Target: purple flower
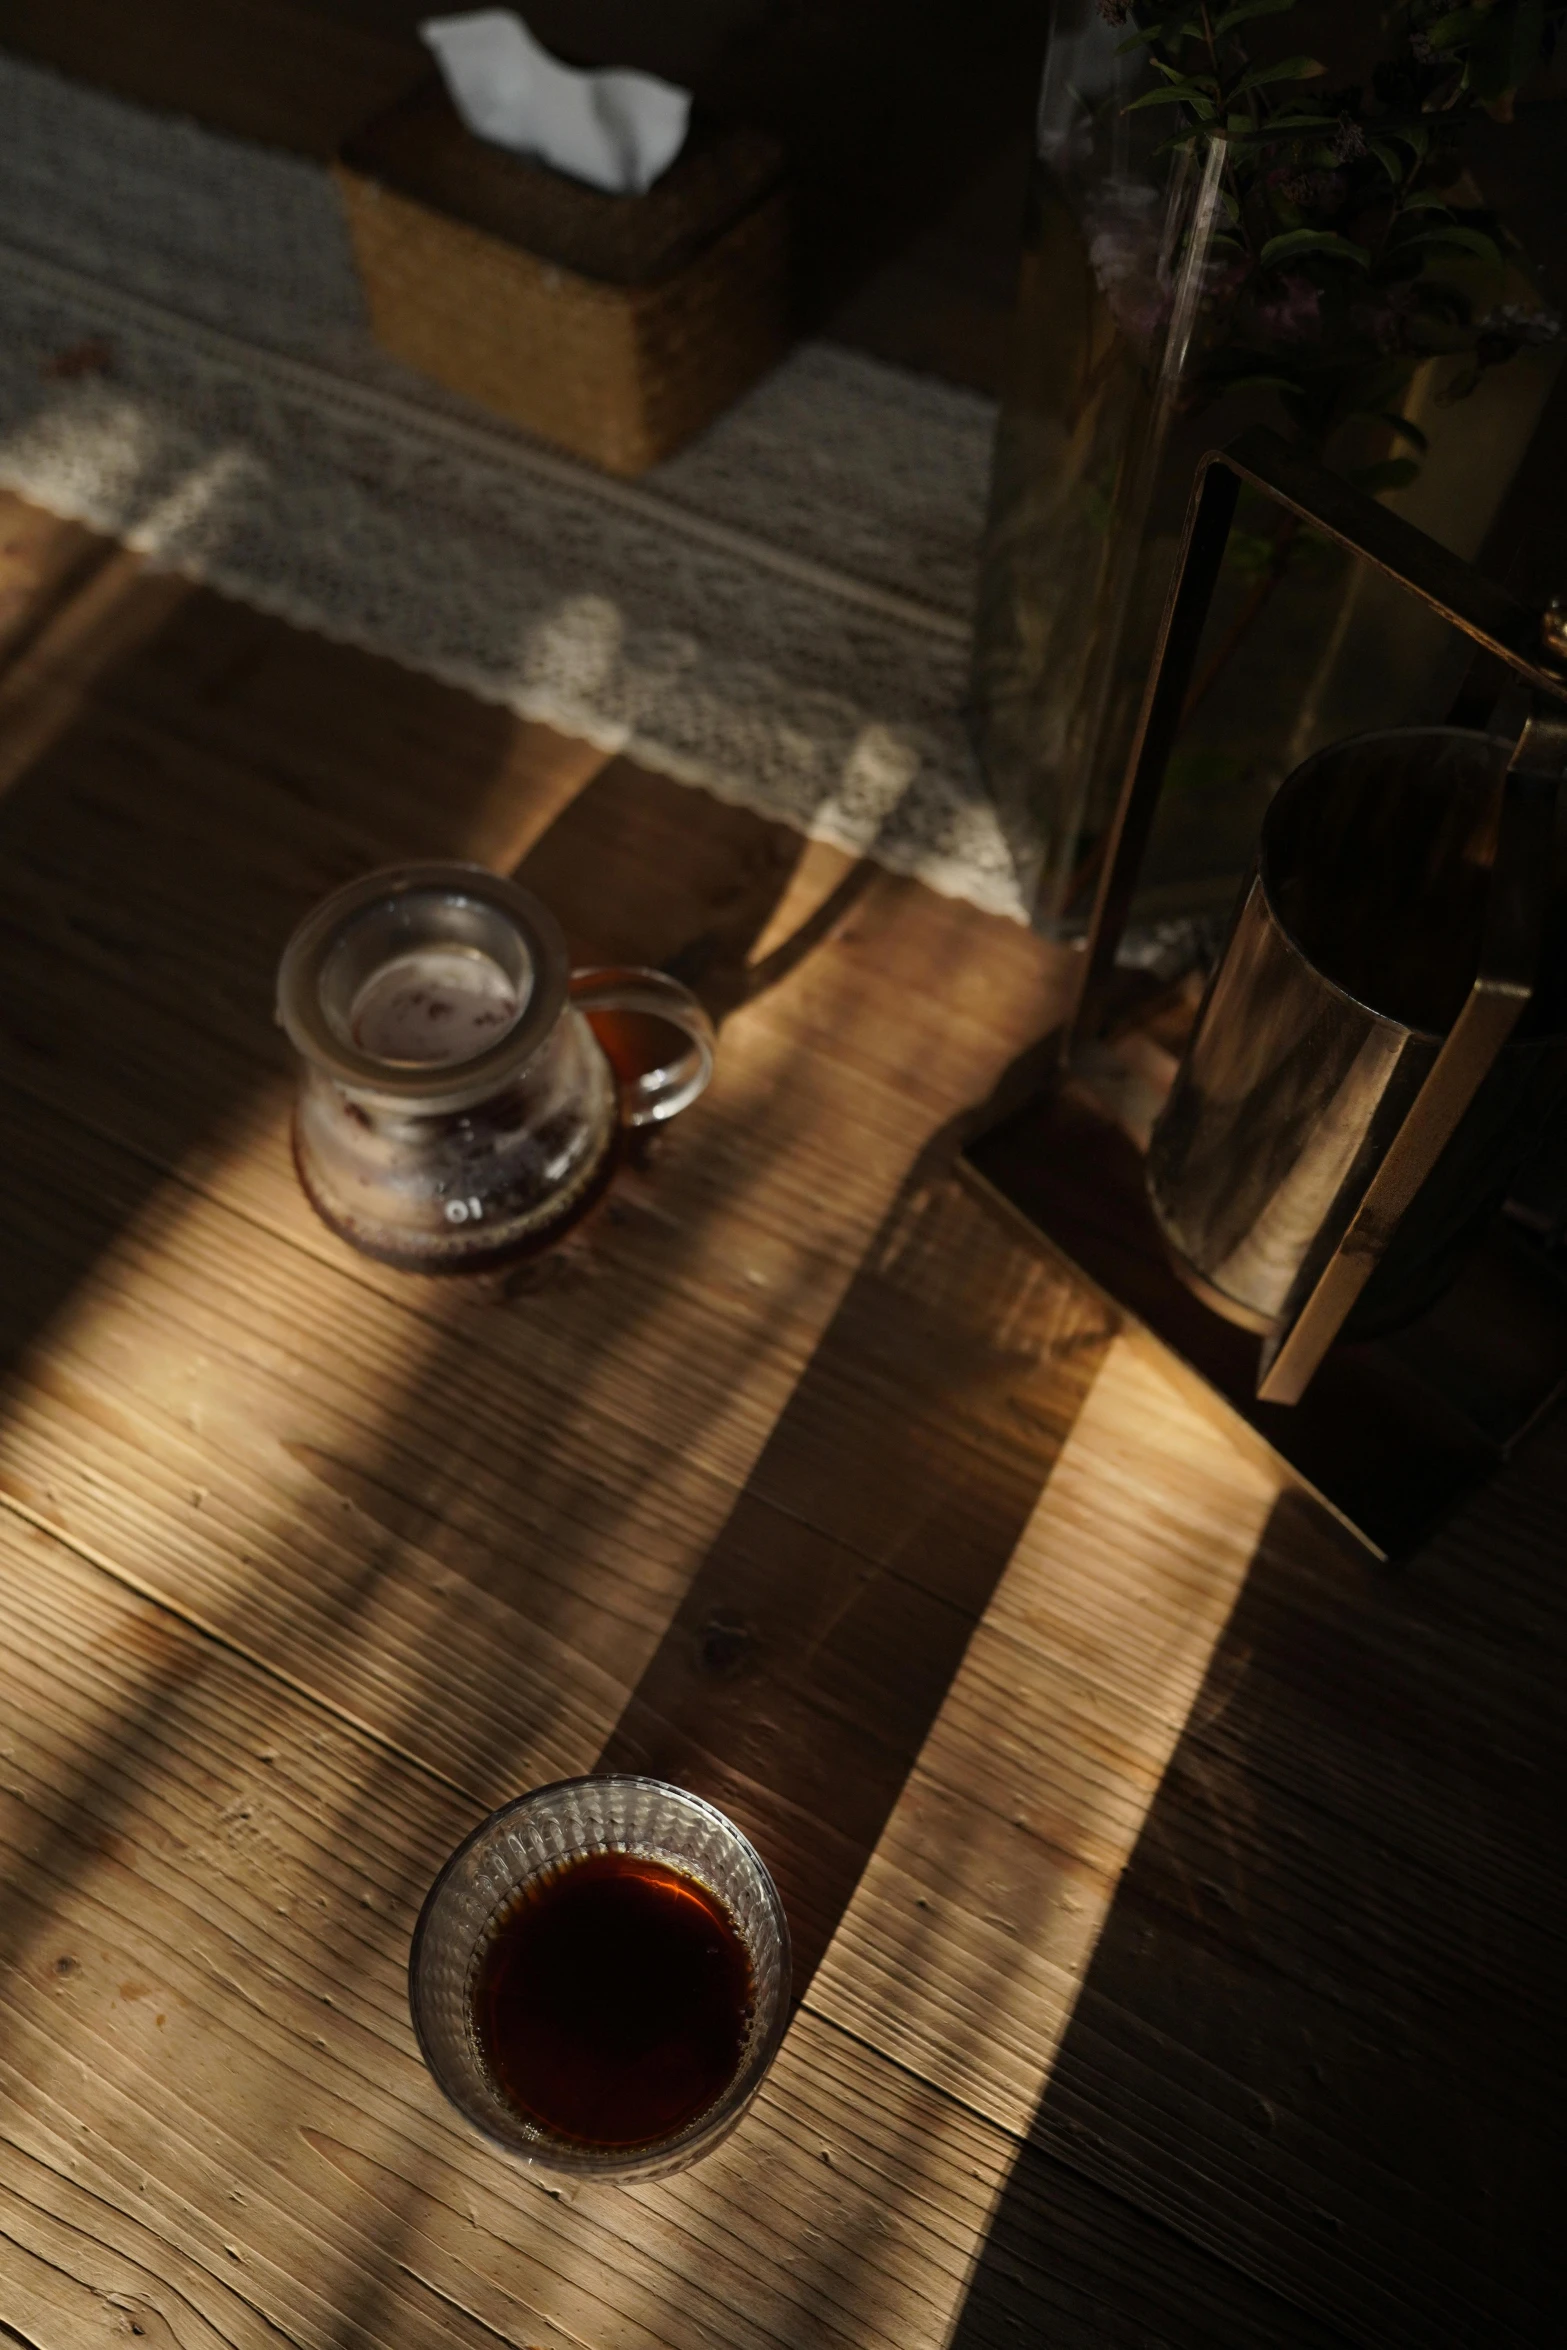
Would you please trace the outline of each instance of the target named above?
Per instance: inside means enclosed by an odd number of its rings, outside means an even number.
[[[1390,290],[1374,303],[1357,305],[1351,314],[1353,324],[1381,351],[1390,352],[1403,348],[1406,338],[1406,326],[1416,307],[1410,289],[1401,287]]]
[[[1114,29],[1120,29],[1125,23],[1129,12],[1130,0],[1096,0],[1098,12],[1106,24]]]
[[[1561,336],[1563,323],[1559,315],[1543,307],[1531,309],[1519,304],[1506,304],[1494,309],[1478,322],[1476,332],[1481,341],[1504,344],[1508,349],[1549,346]]]
[[[1289,275],[1282,279],[1278,293],[1268,300],[1257,304],[1256,317],[1266,331],[1283,341],[1300,341],[1318,333],[1321,327],[1319,288],[1301,275]]]
[[[1344,193],[1344,180],[1338,172],[1321,169],[1275,171],[1269,178],[1269,183],[1289,202],[1303,209],[1310,207],[1333,209]]]

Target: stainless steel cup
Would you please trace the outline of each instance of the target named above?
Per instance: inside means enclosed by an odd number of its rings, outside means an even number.
[[[1148,1191],[1178,1272],[1221,1315],[1272,1338],[1288,1327],[1341,1242],[1468,996],[1479,963],[1508,741],[1442,728],[1413,728],[1358,737],[1317,753],[1282,785],[1264,821],[1257,860],[1148,1155]],[[1502,1197],[1567,1082],[1567,1001],[1560,843],[1534,996],[1425,1181],[1400,1217],[1344,1328],[1345,1337],[1372,1336],[1412,1318],[1439,1294]]]

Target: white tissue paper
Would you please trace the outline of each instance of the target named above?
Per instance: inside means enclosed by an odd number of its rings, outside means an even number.
[[[539,44],[518,17],[508,10],[491,9],[423,22],[420,34],[435,54],[450,94],[466,126],[476,135],[554,167],[608,192],[643,194],[674,159],[685,139],[692,100],[690,94],[653,76],[633,70],[579,72],[560,63]]]

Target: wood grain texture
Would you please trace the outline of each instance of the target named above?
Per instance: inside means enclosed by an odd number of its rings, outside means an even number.
[[[0,1528],[7,1729],[0,1859],[7,1888],[0,2068],[8,2104],[0,2198],[19,2245],[62,2277],[41,2343],[87,2341],[109,2305],[151,2312],[172,2340],[332,2344],[508,2341],[535,2344],[939,2343],[960,2300],[972,2251],[1014,2151],[1008,2136],[810,2011],[798,2017],[754,2124],[695,2174],[653,2189],[546,2191],[487,2155],[446,2111],[419,2063],[406,2018],[401,1978],[417,1892],[470,1814],[449,1789],[29,1530]],[[1047,2286],[1061,2341],[1097,2341],[1096,2312],[1132,2247],[1142,2339],[1198,2342],[1179,2305],[1193,2258],[1063,2171],[1051,2218],[1060,2243]],[[1237,2341],[1273,2314],[1270,2298],[1232,2280],[1217,2296]],[[7,2260],[0,2217],[0,2272],[32,2292],[28,2265]]]
[[[960,1121],[1052,1017],[1070,973],[1028,935],[423,681],[160,581],[19,509],[3,531],[38,601],[0,678],[0,1108],[6,1247],[0,1346],[0,2319],[31,2350],[123,2343],[625,2350],[794,2345],[1532,2344],[1552,2338],[1560,2009],[1564,1452],[1550,1432],[1402,1578],[1370,1574],[1035,1247],[950,1175]],[[269,1012],[277,948],[314,894],[380,858],[450,852],[516,867],[559,908],[577,950],[680,968],[723,1016],[719,1081],[576,1244],[521,1279],[420,1283],[357,1259],[309,1215],[287,1161],[288,1066]],[[657,2189],[552,2193],[495,2160],[448,2115],[412,2048],[401,1982],[411,1921],[437,1863],[482,1810],[527,1784],[605,1761],[667,1769],[726,1802],[775,1859],[800,1931],[803,2000],[762,2104],[720,2156]],[[33,736],[24,682],[31,661],[56,698]]]

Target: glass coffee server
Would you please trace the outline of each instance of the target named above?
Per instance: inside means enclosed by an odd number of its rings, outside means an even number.
[[[294,1122],[294,1156],[304,1191],[325,1222],[355,1248],[419,1272],[467,1271],[550,1245],[586,1213],[610,1182],[625,1129],[667,1122],[701,1094],[714,1068],[714,1029],[704,1009],[677,980],[640,966],[571,969],[564,936],[551,911],[518,883],[474,865],[410,864],[367,874],[333,893],[304,917],[286,947],[278,976],[278,1016],[302,1062]]]

